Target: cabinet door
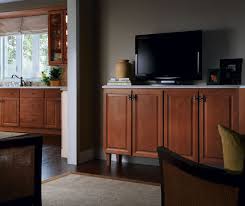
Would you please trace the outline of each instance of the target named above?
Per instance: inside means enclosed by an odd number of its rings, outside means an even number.
[[[235,89],[204,89],[200,91],[200,97],[204,97],[204,99],[200,101],[200,158],[200,162],[203,163],[218,166],[223,166],[223,160],[222,143],[217,129],[217,125],[221,124],[231,129],[238,130],[239,126],[238,118],[238,91]]]
[[[198,90],[194,89],[177,89],[179,90],[172,89],[168,89],[170,90],[165,90],[164,95],[164,146],[177,153],[185,157],[194,161],[198,161],[198,99],[197,101],[198,94]]]
[[[60,129],[61,127],[61,100],[57,98],[46,98],[45,101],[45,127],[47,128],[56,129]]]
[[[133,91],[133,101],[132,99],[133,105],[133,156],[149,157],[154,158],[158,158],[157,151],[157,147],[163,145],[163,134],[162,130],[163,126],[163,90],[158,90],[137,89]]]
[[[49,42],[49,65],[54,65],[54,66],[58,65],[63,64],[64,59],[64,19],[65,21],[64,15],[64,11],[62,10],[58,11],[53,11],[49,12],[49,32],[48,30],[49,36],[48,40]]]
[[[34,128],[43,128],[44,126],[44,98],[29,98],[25,97],[27,98],[20,98],[20,125],[21,127]]]
[[[122,154],[131,155],[131,112],[132,108],[131,103],[133,102],[128,98],[131,94],[131,90],[127,90],[123,89],[122,90],[118,90],[112,89],[114,90],[105,90],[104,95],[104,148],[106,153]]]
[[[1,114],[2,126],[11,127],[18,127],[19,125],[19,98],[4,98],[0,101],[2,102],[1,109]]]

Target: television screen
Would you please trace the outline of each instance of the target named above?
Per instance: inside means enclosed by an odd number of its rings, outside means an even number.
[[[135,68],[136,77],[146,79],[165,79],[174,78],[184,80],[198,80],[202,78],[202,31],[190,31],[186,32],[168,33],[160,34],[140,35],[136,36],[136,70]]]

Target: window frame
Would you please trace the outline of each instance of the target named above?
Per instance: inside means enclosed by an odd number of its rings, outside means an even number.
[[[45,34],[49,35],[48,34],[47,32],[42,32],[44,33],[29,33],[34,36],[32,36],[32,74],[29,75],[33,77],[28,78],[24,77],[25,80],[32,81],[39,81],[41,80],[40,61],[40,35]],[[0,77],[1,81],[6,82],[13,81],[12,77],[6,76],[5,77],[6,70],[4,69],[7,69],[8,59],[6,54],[7,52],[7,40],[8,36],[0,36]],[[24,35],[27,35],[25,34],[15,34],[13,35],[8,35],[11,36],[16,36],[16,71],[13,75],[15,74],[19,76],[23,76],[23,45]],[[36,72],[40,72],[40,76],[38,77],[33,76]],[[47,63],[47,69],[49,66],[47,61]],[[47,55],[48,57],[48,52]]]

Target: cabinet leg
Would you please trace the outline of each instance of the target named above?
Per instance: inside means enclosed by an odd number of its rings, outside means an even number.
[[[122,155],[116,155],[116,157],[118,164],[122,164]]]
[[[111,164],[111,154],[108,154],[107,152],[106,156],[106,160],[107,166],[110,166]]]

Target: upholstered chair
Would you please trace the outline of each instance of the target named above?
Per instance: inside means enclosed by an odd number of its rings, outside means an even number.
[[[184,158],[174,153],[163,147],[159,147],[158,150],[161,170],[162,178],[161,186],[162,196],[162,205],[167,206],[245,206],[245,177],[244,172],[237,173],[228,171],[199,164],[190,160]]]

